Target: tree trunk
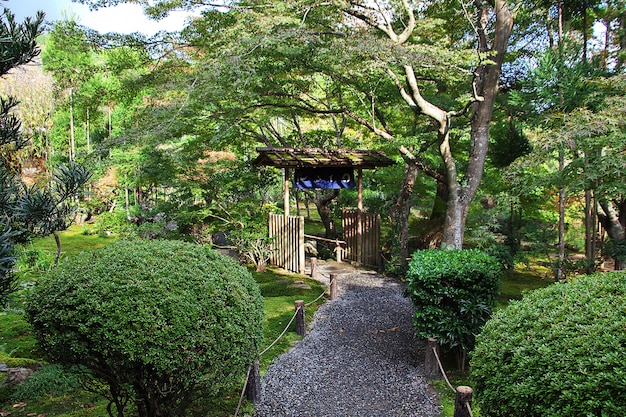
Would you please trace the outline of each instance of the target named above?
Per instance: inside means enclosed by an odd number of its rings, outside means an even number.
[[[91,152],[91,147],[90,128],[90,116],[89,109],[87,109],[86,112],[86,133],[87,149],[87,153]]]
[[[449,197],[442,239],[442,246],[458,249],[462,248],[466,222],[470,204],[475,196],[483,176],[489,141],[489,129],[498,91],[498,85],[502,65],[513,25],[513,16],[505,0],[496,0],[494,10],[496,18],[493,43],[490,49],[487,43],[487,33],[490,13],[488,3],[481,0],[474,0],[478,10],[478,20],[477,25],[479,45],[479,51],[486,54],[493,63],[481,65],[476,69],[476,91],[478,96],[472,108],[473,116],[471,122],[470,137],[471,145],[469,161],[464,177],[466,185],[462,186],[458,181],[456,172],[451,172],[451,168],[455,161],[447,161],[452,157],[446,137],[440,148],[448,174]]]
[[[441,245],[443,228],[446,215],[446,209],[448,198],[448,189],[447,184],[443,181],[437,180],[437,188],[434,202],[428,220],[424,222],[424,225],[419,228],[420,234],[417,244],[417,248],[424,249],[440,247]]]
[[[399,258],[401,271],[406,271],[408,267],[409,247],[408,243],[409,239],[409,218],[415,182],[419,171],[415,156],[405,148],[400,148],[406,163],[402,183],[396,202],[390,209],[390,214],[393,227],[398,240],[396,243],[398,248],[394,248],[394,252],[396,252]]]
[[[338,197],[340,189],[335,189],[328,193],[318,192],[316,196],[312,198],[316,206],[321,220],[325,228],[325,237],[329,239],[336,239],[336,230],[332,215],[331,204],[334,199]]]
[[[560,281],[564,279],[565,247],[565,188],[562,184],[559,189],[558,212],[559,212],[558,231],[558,254],[555,281]],[[559,150],[559,172],[562,173],[564,169],[564,152]]]
[[[595,260],[596,256],[594,243],[595,239],[595,221],[596,217],[594,209],[593,194],[591,190],[585,190],[585,255],[587,264],[586,271],[589,274],[595,270]]]
[[[626,239],[626,230],[625,221],[621,218],[626,216],[626,200],[622,201],[618,206],[619,208],[619,213],[611,202],[604,200],[599,203],[599,205],[602,210],[598,210],[598,219],[606,231],[611,242],[615,243]],[[615,263],[615,270],[621,270],[622,268],[621,261],[617,259],[614,259]]]
[[[56,250],[54,260],[54,266],[57,267],[61,252],[61,245],[60,238],[57,232],[53,231],[52,233],[54,237],[56,245]]]
[[[624,64],[626,61],[626,57],[624,53],[626,50],[626,36],[619,36],[619,50],[623,53],[618,53],[617,56],[616,72],[620,72],[624,66]],[[619,26],[618,30],[622,33],[626,32],[626,13],[622,13],[619,19]]]
[[[502,65],[513,25],[513,16],[505,0],[496,0],[494,9],[496,18],[495,22],[493,43],[490,48],[487,44],[487,35],[490,12],[488,3],[481,0],[474,0],[478,10],[478,20],[477,24],[479,47],[479,51],[486,54],[491,63],[480,65],[475,72],[477,77],[475,83],[477,96],[472,107],[472,116],[470,132],[470,138],[471,146],[468,165],[464,177],[465,185],[459,183],[456,164],[450,148],[448,131],[450,113],[444,121],[440,119],[440,150],[447,173],[448,187],[448,201],[442,239],[442,247],[458,249],[462,249],[466,222],[470,204],[475,196],[483,176],[489,141],[489,129],[498,91],[498,86]]]
[[[401,81],[391,67],[387,67],[387,73],[395,84],[402,98],[412,110],[429,117],[437,123],[440,152],[446,171],[446,179],[448,187],[448,201],[441,246],[453,248],[462,248],[466,220],[468,211],[482,178],[489,140],[489,128],[497,94],[501,69],[513,25],[514,18],[506,0],[497,0],[490,2],[483,0],[475,0],[478,21],[475,27],[478,37],[478,51],[484,62],[475,71],[474,97],[470,134],[472,143],[463,185],[458,180],[457,167],[449,142],[450,119],[465,112],[445,111],[425,99],[421,94],[413,66],[408,63],[404,64],[405,83]],[[409,0],[403,0],[401,4],[408,17],[401,33],[397,33],[391,23],[385,20],[377,21],[350,7],[360,2],[348,2],[349,6],[345,10],[348,14],[381,31],[395,44],[402,45],[410,39],[416,26],[414,11]],[[377,128],[370,123],[356,119],[378,135],[388,140],[393,138],[389,131]],[[488,33],[493,33],[492,45],[488,46]]]
[[[70,88],[70,109],[69,107],[70,119],[69,121],[70,125],[70,139],[69,148],[70,146],[69,153],[69,161],[72,162],[75,160],[75,136],[74,127],[73,104],[73,88]]]
[[[129,191],[128,187],[125,187],[125,208],[127,220],[129,221],[131,220],[130,209],[130,204]]]

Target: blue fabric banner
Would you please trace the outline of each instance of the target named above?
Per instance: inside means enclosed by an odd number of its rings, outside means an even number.
[[[354,170],[351,168],[302,168],[295,170],[294,179],[294,187],[300,189],[330,189],[355,188]]]

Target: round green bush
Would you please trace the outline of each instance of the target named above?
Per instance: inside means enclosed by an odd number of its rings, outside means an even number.
[[[522,299],[497,312],[488,322],[479,336],[470,362],[473,381],[483,416],[569,417],[574,416],[626,416],[626,294],[626,273],[606,273],[579,278],[571,282],[553,285],[529,293]]]
[[[109,395],[118,410],[122,410],[129,398],[135,401],[140,416],[184,416],[185,409],[200,391],[205,397],[234,382],[240,382],[249,364],[256,358],[262,338],[263,304],[258,286],[248,271],[233,260],[207,248],[188,243],[172,241],[122,241],[92,252],[85,252],[55,269],[35,287],[27,306],[27,312],[39,345],[53,361],[64,364],[84,366],[110,387]]]
[[[424,338],[435,337],[442,346],[468,352],[474,345],[475,336],[488,319],[497,297],[500,283],[501,269],[497,260],[484,252],[474,249],[452,250],[428,249],[415,252],[412,257],[407,274],[407,286],[405,292],[415,306],[414,324],[416,337]]]

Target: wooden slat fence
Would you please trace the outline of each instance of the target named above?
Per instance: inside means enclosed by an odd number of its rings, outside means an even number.
[[[304,230],[304,216],[289,216],[287,217],[283,214],[276,214],[270,213],[269,218],[269,236],[271,240],[272,250],[270,258],[270,264],[283,268],[291,272],[304,274],[305,269]]]
[[[344,239],[346,242],[346,250],[344,256],[346,260],[369,266],[380,266],[380,215],[371,213],[366,213],[351,209],[344,209],[342,212],[342,220]],[[361,219],[361,227],[359,227],[359,215]]]

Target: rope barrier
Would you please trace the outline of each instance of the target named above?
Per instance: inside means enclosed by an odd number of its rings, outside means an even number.
[[[449,388],[456,394],[457,394],[457,389],[455,389],[453,385],[450,382],[445,371],[441,362],[439,356],[435,347],[433,347],[432,350],[436,359],[439,368]],[[471,404],[467,401],[466,400],[465,405],[466,407],[470,416],[471,417],[473,417],[473,413],[471,408]]]
[[[432,349],[436,359],[441,372],[446,382],[450,389],[454,392],[456,392],[456,390],[450,382],[441,363],[440,359],[437,352],[436,348]]]
[[[314,300],[304,305],[307,307],[315,303],[324,296],[326,295],[326,291],[324,291]],[[334,279],[331,279],[328,285],[331,286],[334,281]]]
[[[297,307],[292,317],[289,322],[278,337],[266,348],[257,355],[260,357],[266,353],[275,345],[279,342],[286,333],[292,324],[302,307]],[[245,381],[242,389],[237,407],[235,412],[234,417],[237,417],[244,397],[246,388],[248,384],[251,370],[253,365],[251,364],[248,368]],[[306,304],[307,307],[315,303],[325,295],[327,291],[324,291],[314,300]],[[329,283],[329,288],[334,280],[331,279]]]
[[[242,389],[237,407],[235,412],[234,417],[237,417],[244,397],[246,388],[248,384],[250,374],[253,364],[250,364],[248,368],[248,369],[245,381]]]
[[[271,349],[284,335],[287,331],[295,319],[297,314],[300,309],[301,308],[297,308],[294,314],[289,322],[281,334],[264,350],[258,355],[261,356]]]

